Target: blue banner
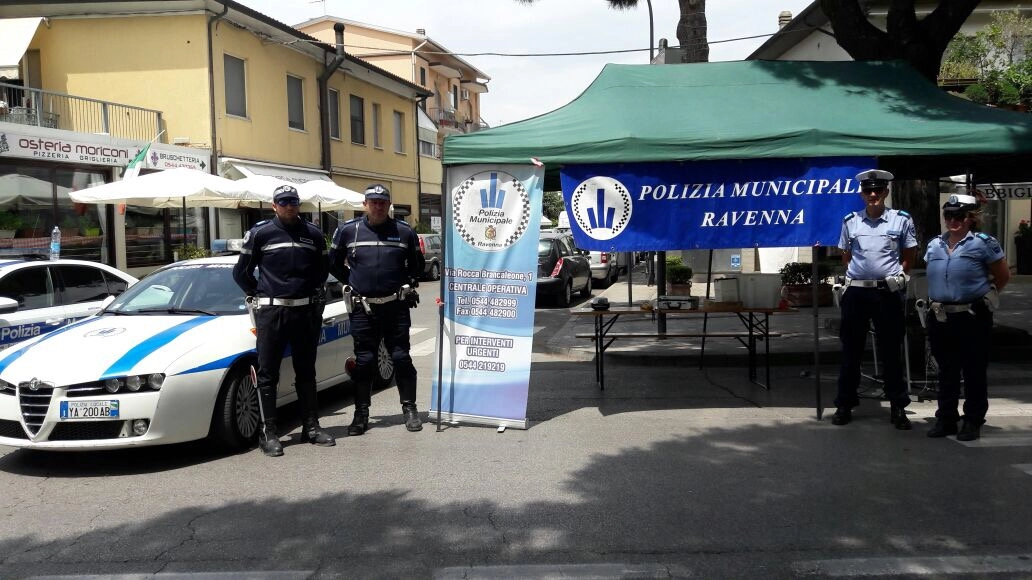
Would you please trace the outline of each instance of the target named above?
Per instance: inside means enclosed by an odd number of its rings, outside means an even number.
[[[537,166],[461,166],[448,168],[447,182],[451,192],[445,197],[445,214],[453,219],[445,220],[442,283],[442,299],[444,303],[444,343],[438,346],[438,365],[432,378],[431,411],[438,410],[438,371],[442,375],[441,411],[451,420],[502,426],[525,427],[533,333],[538,243],[542,210],[543,169]]]
[[[846,158],[772,159],[565,166],[561,172],[562,191],[576,244],[581,249],[603,251],[643,251],[767,247],[837,246],[843,216],[863,208],[856,173],[876,166],[874,158],[854,157]]]

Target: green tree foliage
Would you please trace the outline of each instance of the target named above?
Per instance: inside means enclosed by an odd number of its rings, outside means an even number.
[[[554,222],[558,221],[558,216],[564,211],[565,207],[561,192],[551,191],[553,192],[544,192],[543,199],[543,214]]]
[[[944,81],[954,79],[977,79],[977,84],[965,90],[965,96],[975,102],[1006,105],[1022,104],[1027,106],[1032,105],[1032,63],[1029,58],[1032,48],[1032,18],[1026,17],[1017,10],[993,13],[991,23],[985,28],[972,35],[958,34],[950,43],[945,53],[939,77]]]

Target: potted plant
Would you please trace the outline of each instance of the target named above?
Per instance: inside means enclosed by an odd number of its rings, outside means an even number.
[[[78,217],[78,225],[80,234],[84,236],[100,236],[100,230],[99,223],[94,220],[92,216],[86,214]]]
[[[13,211],[6,211],[4,212],[0,212],[0,238],[14,238],[16,232],[21,226],[23,221],[20,215]]]
[[[1032,226],[1028,220],[1021,220],[1015,233],[1016,269],[1016,274],[1032,274]]]
[[[668,256],[666,260],[666,294],[673,296],[690,296],[693,271],[691,267],[683,264],[682,258],[675,256]]]
[[[788,262],[780,270],[782,289],[782,297],[793,306],[798,307],[812,306],[813,263]],[[818,262],[818,306],[829,306],[833,304],[832,286],[826,281],[832,274],[832,269],[830,265]]]

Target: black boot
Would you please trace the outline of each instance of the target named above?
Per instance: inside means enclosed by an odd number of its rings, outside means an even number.
[[[406,429],[411,432],[416,432],[422,429],[421,421],[418,415],[418,411],[415,402],[402,402],[402,408]]]
[[[890,422],[894,425],[897,430],[912,430],[912,424],[907,415],[905,408],[892,405],[890,413]]]
[[[954,435],[958,433],[957,421],[939,418],[931,429],[927,432],[927,436],[931,438],[942,438],[950,435]]]
[[[957,441],[972,441],[978,439],[980,436],[980,429],[984,421],[979,421],[968,419],[967,417],[963,417],[961,426],[957,436]]]
[[[283,448],[278,438],[275,422],[271,420],[266,420],[258,432],[258,439],[259,447],[266,456],[273,457],[278,457],[283,455]]]
[[[311,443],[315,445],[328,447],[335,445],[335,440],[333,436],[323,430],[319,424],[318,419],[311,418],[304,421],[301,437],[301,441]]]
[[[359,436],[364,434],[368,428],[369,409],[368,405],[356,405],[354,418],[347,431],[349,436]]]

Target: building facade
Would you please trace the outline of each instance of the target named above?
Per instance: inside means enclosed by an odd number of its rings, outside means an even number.
[[[431,95],[420,103],[418,145],[420,149],[420,222],[428,222],[440,232],[441,198],[443,187],[443,172],[440,160],[445,136],[476,131],[489,127],[481,117],[481,100],[488,91],[489,76],[432,39],[420,28],[415,34],[324,15],[298,24],[298,29],[325,42],[331,42],[334,24],[344,24],[344,48],[357,57],[374,64],[429,91]]]
[[[118,103],[152,112],[154,123],[145,122],[131,143],[117,142],[128,153],[110,156],[111,164],[71,184],[72,189],[117,178],[125,164],[149,141],[155,141],[143,167],[151,171],[181,164],[233,178],[265,174],[296,182],[322,178],[359,191],[375,181],[392,187],[397,215],[405,217],[419,211],[417,103],[429,94],[418,86],[233,1],[171,0],[132,4],[98,1],[55,3],[8,2],[0,7],[0,28],[18,19],[35,19],[36,28],[21,52],[18,79],[0,80],[17,97],[46,93],[72,95],[80,101]],[[215,237],[237,237],[264,214],[258,210],[187,209],[186,232],[182,231],[180,211],[130,207],[100,209],[111,214],[108,254],[97,257],[132,273],[143,273],[176,257],[173,248],[188,243],[205,247]],[[35,125],[20,117],[0,118],[0,131],[43,137],[56,130],[69,143],[101,138],[76,118],[82,116],[72,109],[49,111],[46,103],[29,100],[18,107],[37,115]],[[369,116],[366,144],[349,140],[343,115],[350,102],[362,102]],[[165,246],[145,254],[135,248],[140,236],[159,236]],[[328,232],[349,215],[324,214],[312,216]],[[126,115],[109,107],[109,138],[126,129],[118,125]],[[18,187],[0,191],[0,203],[9,196],[20,196],[27,179],[18,178]],[[63,160],[37,159],[44,167]]]

